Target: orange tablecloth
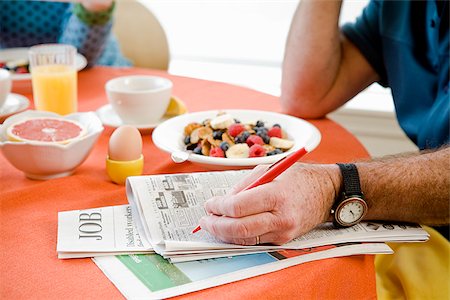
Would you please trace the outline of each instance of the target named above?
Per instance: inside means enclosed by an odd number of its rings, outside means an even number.
[[[0,154],[0,238],[1,260],[0,299],[105,299],[122,298],[120,293],[90,259],[58,260],[56,250],[57,228],[57,211],[63,211],[123,204],[127,203],[124,187],[111,183],[106,175],[104,159],[107,152],[107,141],[114,128],[106,128],[89,157],[72,176],[48,181],[35,181],[25,178],[23,174],[14,168]],[[375,276],[372,255],[358,256],[307,263],[266,275],[182,296],[186,299],[276,298],[331,299],[376,299]],[[280,107],[275,97],[244,88],[220,83],[169,75],[165,72],[133,68],[119,68],[96,67],[79,73],[79,111],[95,110],[108,102],[103,87],[107,80],[117,76],[136,74],[151,74],[169,77],[174,83],[173,94],[184,100],[190,112],[203,110],[240,108],[279,111]],[[342,162],[368,157],[367,151],[350,133],[331,120],[323,119],[310,121],[322,132],[322,141],[318,148],[303,160],[331,163]],[[169,155],[157,149],[153,144],[150,135],[144,135],[143,140],[145,161],[144,174],[152,174],[205,171],[203,167],[188,162],[177,165],[171,162]]]

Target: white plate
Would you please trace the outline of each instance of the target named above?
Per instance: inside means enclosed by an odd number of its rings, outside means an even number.
[[[26,97],[19,94],[10,93],[7,98],[4,104],[0,109],[0,123],[4,123],[2,122],[7,118],[12,115],[20,112],[23,111],[29,107],[30,103],[28,99]]]
[[[187,160],[198,163],[211,165],[230,166],[253,166],[261,164],[270,164],[275,162],[281,158],[307,145],[311,152],[320,143],[321,137],[320,131],[312,124],[304,120],[294,117],[282,114],[267,111],[247,110],[224,110],[229,114],[238,119],[243,123],[252,123],[261,120],[268,124],[274,124],[278,123],[287,134],[289,139],[295,142],[294,147],[287,151],[281,154],[270,156],[251,158],[243,158],[235,159],[211,157],[190,153]],[[215,117],[219,111],[204,111],[178,116],[166,121],[154,129],[152,136],[153,141],[158,148],[171,154],[180,151],[185,151],[184,138],[184,127],[191,122],[201,122],[206,119]]]
[[[169,119],[170,118],[165,117],[161,118],[157,123],[149,124],[125,124],[120,118],[109,103],[99,108],[96,112],[103,124],[103,125],[113,127],[118,127],[124,125],[131,125],[139,129],[140,130],[146,130],[155,128],[157,126],[163,122]]]
[[[0,50],[0,61],[6,61],[23,59],[28,61],[28,52],[29,48],[11,48],[7,49]],[[85,68],[87,64],[86,58],[82,54],[77,53],[76,60],[76,67],[78,71],[79,71]],[[31,74],[27,73],[23,74],[15,74],[13,73],[11,77],[13,81],[27,80],[31,79]]]

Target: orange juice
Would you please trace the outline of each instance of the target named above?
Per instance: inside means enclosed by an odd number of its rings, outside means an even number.
[[[63,115],[75,112],[77,111],[77,72],[73,66],[55,64],[57,65],[45,65],[35,66],[31,69],[33,93],[35,106],[37,110],[50,111]]]

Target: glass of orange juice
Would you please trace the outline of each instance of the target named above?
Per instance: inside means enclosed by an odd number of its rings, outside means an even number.
[[[29,51],[30,67],[32,83],[34,103],[37,110],[50,111],[63,115],[72,113],[77,111],[77,84],[76,55],[77,51],[74,46],[62,44],[44,44],[31,47]]]

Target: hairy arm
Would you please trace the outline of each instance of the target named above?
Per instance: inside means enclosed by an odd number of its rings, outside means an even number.
[[[202,218],[200,223],[202,227],[225,242],[250,245],[256,242],[255,237],[260,236],[261,243],[269,243],[282,244],[313,229],[319,224],[330,219],[330,209],[342,189],[342,178],[338,166],[333,164],[323,165],[297,163],[273,181],[250,190],[238,192],[244,187],[261,175],[265,168],[259,167],[229,195],[208,200],[205,205],[207,212],[213,214]],[[377,220],[415,222],[430,225],[449,224],[450,168],[450,147],[438,151],[357,163],[362,188],[369,207],[366,220]]]
[[[340,32],[338,22],[342,1],[336,0],[302,0],[299,5],[294,15],[287,41],[283,65],[281,103],[284,112],[304,118],[319,118],[339,107],[369,85],[377,80],[378,76],[371,66],[355,46],[346,39]]]
[[[366,197],[369,207],[369,212],[365,219],[408,221],[431,225],[442,225],[449,224],[450,198],[450,148],[447,147],[438,151],[400,157],[393,157],[371,162],[362,162],[356,164],[360,173],[362,189]]]

